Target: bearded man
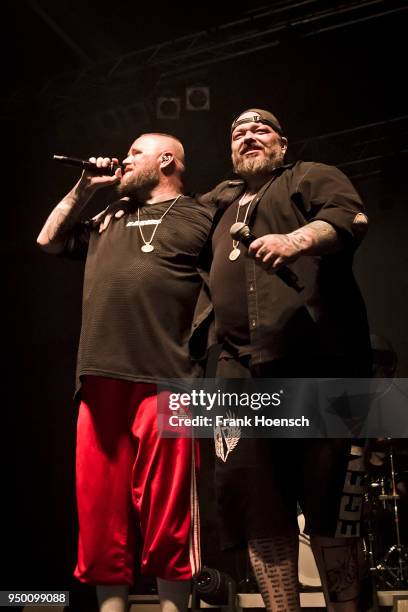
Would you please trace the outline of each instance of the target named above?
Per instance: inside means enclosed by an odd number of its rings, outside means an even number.
[[[197,269],[198,257],[208,237],[212,221],[211,209],[183,195],[184,150],[180,141],[167,134],[144,134],[135,140],[123,162],[123,172],[119,165],[113,176],[103,170],[119,160],[99,157],[90,159],[101,171],[101,177],[86,170],[78,182],[51,213],[38,238],[38,243],[45,251],[86,260],[84,282],[82,323],[77,370],[80,403],[77,438],[77,497],[80,533],[76,577],[83,582],[96,585],[101,612],[124,612],[127,608],[128,587],[133,583],[134,549],[138,525],[142,536],[141,570],[157,576],[162,609],[167,612],[187,609],[191,577],[199,570],[198,515],[195,484],[196,465],[192,438],[164,439],[158,433],[157,408],[159,399],[166,401],[166,393],[157,394],[157,379],[190,378],[198,373],[189,353],[192,320],[201,282]],[[83,209],[96,190],[117,184],[119,195],[127,199],[127,213],[101,233],[98,223],[79,221]]]
[[[210,292],[214,310],[216,338],[222,346],[216,376],[226,378],[311,378],[369,376],[371,372],[369,336],[365,306],[352,272],[353,255],[368,225],[360,198],[346,176],[334,167],[312,162],[284,163],[288,143],[278,119],[269,111],[253,108],[243,112],[232,122],[231,145],[233,167],[240,180],[224,181],[202,199],[218,206],[218,223],[212,235],[212,263],[210,275]],[[218,451],[216,462],[216,484],[223,548],[248,547],[253,569],[267,609],[273,612],[295,612],[299,611],[297,502],[301,506],[321,577],[328,611],[355,612],[360,611],[358,566],[359,544],[359,526],[363,489],[361,484],[362,450],[349,440],[319,439],[294,440],[241,438],[232,445],[228,455]],[[230,236],[230,227],[237,222],[245,223],[257,238],[248,249]],[[285,282],[284,266],[297,276],[299,292]]]

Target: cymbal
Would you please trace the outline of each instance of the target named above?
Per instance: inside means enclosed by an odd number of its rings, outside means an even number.
[[[401,496],[397,493],[395,494],[380,494],[378,497],[379,500],[384,501],[388,500],[399,499],[400,497]]]
[[[378,438],[376,439],[370,439],[368,444],[370,451],[387,452],[391,448],[399,455],[408,455],[408,438]]]

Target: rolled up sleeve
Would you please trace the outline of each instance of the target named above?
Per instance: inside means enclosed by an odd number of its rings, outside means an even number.
[[[330,224],[343,235],[351,239],[354,245],[358,245],[365,235],[368,228],[368,221],[361,198],[348,178],[337,168],[323,164],[311,164],[300,179],[296,190],[298,198],[300,194],[309,222],[321,220]]]

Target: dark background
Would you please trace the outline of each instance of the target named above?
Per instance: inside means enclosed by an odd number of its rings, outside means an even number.
[[[79,335],[82,265],[47,256],[36,247],[35,240],[49,211],[77,179],[77,171],[55,165],[50,158],[55,152],[85,158],[95,154],[124,156],[131,142],[143,131],[171,132],[184,141],[188,163],[187,185],[191,190],[204,192],[229,173],[229,128],[232,118],[247,107],[269,108],[281,119],[293,157],[338,164],[351,178],[365,201],[372,226],[356,258],[355,271],[366,300],[372,332],[391,344],[398,356],[398,376],[408,376],[407,301],[407,212],[406,165],[407,158],[406,49],[407,14],[401,1],[322,2],[314,0],[298,3],[285,1],[240,3],[181,8],[181,4],[60,0],[22,0],[2,5],[4,36],[2,72],[6,93],[2,107],[3,135],[3,233],[1,246],[4,271],[3,324],[3,410],[2,509],[4,513],[1,554],[5,563],[1,578],[1,589],[30,589],[71,588],[76,542],[74,479],[75,410],[72,401],[76,348]],[[210,87],[210,111],[188,111],[185,106],[185,88],[200,85]],[[181,97],[180,119],[157,119],[156,102],[159,96]],[[89,208],[90,213],[101,209],[113,194],[102,193]],[[124,57],[159,43],[166,45]],[[211,498],[210,485],[204,481],[204,493]]]

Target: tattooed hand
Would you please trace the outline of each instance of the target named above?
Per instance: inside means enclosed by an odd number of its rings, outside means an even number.
[[[248,250],[249,256],[253,257],[257,263],[270,273],[274,273],[279,268],[285,264],[295,261],[303,252],[301,239],[293,239],[290,234],[268,234],[257,239],[251,244]]]

